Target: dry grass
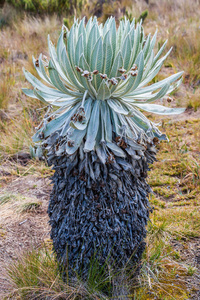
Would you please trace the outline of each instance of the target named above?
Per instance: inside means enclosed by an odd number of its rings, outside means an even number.
[[[12,96],[12,90],[15,83],[14,79],[13,78],[13,71],[10,69],[6,69],[8,70],[4,70],[4,72],[2,75],[2,79],[0,83],[0,109],[6,109],[8,106],[10,99]]]
[[[17,299],[14,297],[19,297],[18,299],[64,299],[92,299],[96,300],[100,299],[104,300],[109,299],[102,291],[109,282],[108,273],[103,277],[99,268],[95,275],[96,283],[92,282],[90,277],[85,283],[76,274],[71,278],[64,282],[60,274],[58,265],[54,255],[44,246],[42,250],[36,251],[32,251],[20,257],[18,261],[7,269],[10,280],[15,288],[6,295],[7,299]],[[100,287],[96,289],[95,286],[99,286]]]
[[[2,217],[1,224],[3,224],[3,219],[4,217],[4,222],[8,215],[9,217],[8,212],[13,216],[17,217],[18,214],[26,212],[34,212],[37,210],[39,210],[42,205],[41,201],[34,197],[25,197],[24,195],[15,193],[1,193],[0,196],[1,216]]]

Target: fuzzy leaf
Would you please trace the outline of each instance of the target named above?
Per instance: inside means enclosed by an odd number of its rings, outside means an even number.
[[[170,115],[183,113],[185,110],[185,108],[173,108],[165,107],[161,105],[153,104],[140,104],[136,103],[138,104],[133,104],[143,110],[153,113],[163,115]]]
[[[98,38],[99,38],[98,33],[97,25],[93,25],[90,32],[88,37],[87,48],[87,61],[89,62],[91,58],[91,54],[95,44],[96,43]]]
[[[68,52],[67,54],[65,47],[62,52],[62,60],[61,62],[64,68],[66,73],[67,73],[68,79],[69,77],[71,81],[74,85],[75,86],[81,91],[84,91],[84,88],[77,79],[76,74],[75,76],[75,72],[72,68],[68,55]]]
[[[38,61],[38,66],[36,66],[36,59],[33,57],[32,56],[32,60],[37,72],[41,79],[42,79],[48,83],[48,84],[52,85],[50,78],[48,77],[45,71],[44,66],[42,60],[42,54],[40,54]]]
[[[76,96],[80,96],[81,94],[77,92],[73,92],[73,91],[66,88],[64,84],[60,78],[58,73],[51,61],[49,63],[49,74],[51,81],[56,88],[64,93],[68,94],[66,95]]]
[[[131,45],[130,34],[128,34],[125,39],[121,49],[121,51],[124,63],[124,68],[127,69],[129,64],[130,58],[131,49]]]
[[[72,155],[79,147],[83,139],[86,134],[86,128],[83,130],[74,129],[72,134],[70,136],[70,140],[74,141],[73,142],[73,146],[71,148],[67,143],[66,146],[66,150],[67,154]]]
[[[107,147],[114,153],[114,155],[125,158],[126,156],[125,152],[119,147],[115,144],[110,142],[106,142]]]
[[[105,120],[104,121],[105,135],[105,140],[111,142],[112,140],[112,126],[111,122],[110,111],[109,107],[106,102],[102,102],[101,107],[101,119]]]
[[[109,78],[116,77],[121,74],[119,72],[118,70],[122,67],[123,67],[123,58],[120,50],[114,60],[111,71],[110,70]]]
[[[111,94],[106,82],[104,81],[106,80],[102,80],[102,81],[98,90],[97,97],[98,100],[104,100],[109,99]]]
[[[91,56],[91,62],[90,67],[91,65],[91,70],[99,70],[97,71],[102,72],[103,56],[103,50],[102,37],[99,37],[99,38],[94,46]],[[96,90],[99,86],[101,82],[101,79],[99,75],[95,75],[93,80],[93,84]]]
[[[84,151],[86,152],[94,150],[96,138],[99,127],[100,108],[100,101],[96,100],[95,99],[93,106],[92,113],[91,111],[91,116],[89,122],[88,129],[87,127],[87,132],[86,141],[84,147]]]
[[[86,100],[85,103],[84,107],[85,111],[85,117],[86,119],[84,123],[82,123],[78,121],[76,122],[72,121],[70,122],[70,126],[74,128],[74,129],[83,130],[87,127],[88,123],[88,121],[90,118],[91,111],[92,107],[92,99],[90,98]]]
[[[76,45],[75,54],[75,64],[77,65],[79,64],[79,60],[84,51],[83,42],[83,34],[81,34],[78,39],[78,41]]]
[[[113,52],[111,44],[111,35],[110,31],[108,31],[105,36],[103,42],[103,71],[101,71],[105,74],[109,74],[110,69],[112,64],[113,58]]]

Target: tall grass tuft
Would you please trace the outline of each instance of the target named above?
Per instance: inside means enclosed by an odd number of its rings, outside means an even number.
[[[93,260],[91,262],[91,272],[87,281],[82,281],[76,273],[73,273],[73,276],[69,277],[67,270],[65,279],[64,281],[61,275],[59,266],[53,254],[44,247],[42,249],[29,252],[19,258],[17,262],[11,264],[7,269],[8,274],[12,289],[8,292],[7,296],[9,295],[13,297],[21,297],[18,299],[57,299],[61,300],[72,299],[97,299],[108,299],[109,285],[111,286],[109,278],[109,273],[105,272],[106,268],[104,269],[99,268],[97,261]],[[103,292],[106,291],[106,294]]]

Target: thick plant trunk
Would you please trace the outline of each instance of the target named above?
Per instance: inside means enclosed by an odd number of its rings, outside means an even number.
[[[100,162],[95,152],[83,154],[76,152],[73,156],[49,157],[49,163],[54,165],[55,172],[53,178],[54,187],[51,194],[48,212],[50,218],[51,230],[51,236],[58,259],[61,263],[77,270],[81,270],[87,274],[88,267],[92,258],[96,255],[102,264],[107,260],[116,266],[121,267],[125,265],[130,258],[132,262],[138,263],[145,248],[146,226],[149,216],[149,210],[148,195],[150,189],[144,178],[148,168],[146,155],[137,156],[135,162],[130,155],[124,160],[117,158],[115,160],[104,165]],[[132,163],[135,167],[129,168],[127,163]]]

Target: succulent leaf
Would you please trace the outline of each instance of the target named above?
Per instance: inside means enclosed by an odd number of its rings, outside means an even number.
[[[70,156],[79,148],[86,152],[96,150],[100,160],[105,163],[107,158],[112,156],[125,157],[126,155],[119,142],[115,141],[115,136],[119,141],[123,138],[128,149],[134,147],[137,149],[142,147],[138,143],[138,139],[143,139],[147,141],[153,137],[164,138],[156,126],[143,115],[140,110],[162,115],[183,113],[184,109],[180,108],[172,108],[150,103],[170,93],[180,85],[182,80],[182,71],[158,82],[149,84],[162,67],[164,61],[170,53],[172,48],[162,57],[167,41],[161,47],[157,53],[153,52],[156,41],[157,30],[151,39],[151,34],[145,37],[141,23],[135,24],[135,19],[131,22],[126,19],[121,21],[117,30],[114,17],[109,18],[104,25],[98,24],[96,16],[85,23],[85,17],[81,21],[76,20],[69,31],[64,25],[58,40],[56,50],[48,36],[48,43],[50,58],[48,62],[41,54],[38,59],[33,58],[33,63],[41,81],[24,69],[25,78],[32,84],[33,89],[22,89],[26,95],[44,102],[48,107],[53,106],[61,108],[51,113],[51,119],[45,116],[44,121],[33,138],[35,142],[42,141],[56,132],[56,136],[62,137],[64,141],[56,151],[57,155],[64,151]]]
[[[152,112],[156,114],[165,115],[179,114],[184,112],[185,109],[183,108],[173,108],[165,107],[161,105],[154,104],[148,105],[150,104],[143,104],[135,103],[137,104],[133,104],[143,110],[150,112]]]

